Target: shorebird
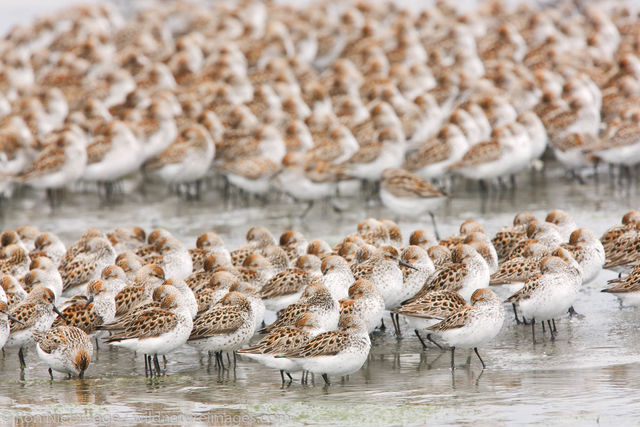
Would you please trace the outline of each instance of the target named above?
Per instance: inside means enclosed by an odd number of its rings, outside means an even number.
[[[339,330],[333,330],[319,334],[307,343],[298,348],[284,351],[275,358],[285,358],[299,364],[304,370],[322,375],[326,385],[330,385],[329,375],[345,376],[358,371],[367,359],[371,345],[369,335],[364,321],[357,316],[346,316],[340,319]]]
[[[276,356],[285,352],[293,351],[301,347],[309,342],[313,338],[322,332],[317,326],[315,315],[309,312],[304,315],[292,326],[287,326],[276,329],[251,346],[247,348],[239,350],[237,353],[259,362],[266,366],[279,370],[283,385],[285,382],[284,374],[286,373],[290,382],[293,380],[291,373],[296,372],[302,369],[299,364],[291,360],[283,358],[277,358]]]
[[[123,122],[113,121],[96,132],[96,137],[87,145],[87,165],[83,173],[82,178],[87,181],[93,181],[104,188],[105,196],[110,198],[114,190],[113,186],[119,179],[137,170],[141,166],[143,148],[131,130]]]
[[[489,284],[489,268],[483,257],[470,245],[462,244],[456,246],[452,252],[452,264],[436,270],[434,274],[427,280],[420,291],[412,298],[407,301],[410,302],[432,291],[457,291],[465,300],[469,300],[475,290],[485,287]]]
[[[438,323],[454,313],[467,306],[466,300],[454,291],[432,291],[403,305],[393,311],[395,314],[404,316],[409,324],[414,330],[415,334],[421,342],[423,349],[427,347],[419,332],[428,328]],[[426,338],[440,348],[442,347],[437,343],[431,338],[431,333],[429,333]]]
[[[47,190],[47,195],[52,206],[55,206],[59,198],[56,194],[67,186],[75,182],[82,177],[87,162],[86,137],[80,129],[74,127],[61,133],[56,141],[43,150],[28,168],[21,172],[18,176],[19,181],[36,188]]]
[[[72,374],[78,375],[79,379],[83,379],[85,372],[89,366],[94,351],[87,333],[77,327],[64,325],[53,327],[47,331],[33,330],[33,336],[39,358],[49,365],[48,369],[51,380],[54,379],[52,369],[58,372],[67,373],[70,378]]]
[[[391,246],[382,246],[376,250],[368,260],[353,267],[354,279],[366,279],[371,281],[378,289],[383,297],[387,309],[395,308],[400,301],[403,278],[402,272],[399,266],[404,265],[410,268],[415,268],[400,259],[397,250]]]
[[[37,286],[32,289],[25,299],[15,306],[9,312],[10,316],[16,320],[11,320],[10,326],[11,330],[8,340],[5,344],[5,348],[18,347],[19,349],[18,353],[21,371],[25,371],[26,365],[24,358],[23,349],[33,342],[33,331],[45,331],[49,329],[54,320],[56,315],[63,315],[55,305],[55,294],[49,289],[41,286]]]
[[[298,301],[304,290],[304,289],[311,279],[310,275],[305,271],[299,268],[295,267],[283,271],[273,276],[264,284],[260,290],[260,295],[263,299],[266,308],[271,311],[278,312],[289,305]]]
[[[197,316],[193,323],[193,327],[187,343],[201,351],[212,352],[216,354],[216,359],[219,366],[224,368],[222,357],[222,351],[234,352],[247,343],[253,335],[255,327],[255,315],[247,298],[239,292],[229,292],[219,303]]]
[[[144,166],[145,171],[157,175],[164,181],[170,184],[178,186],[187,185],[187,197],[199,197],[201,181],[208,172],[215,154],[215,145],[208,131],[202,125],[195,124],[183,128],[175,141],[161,153],[147,161]],[[195,189],[190,189],[191,183],[195,183]]]
[[[186,343],[193,327],[193,321],[187,300],[181,295],[177,289],[170,291],[173,286],[164,286],[155,290],[154,295],[162,294],[160,307],[152,307],[140,313],[134,321],[121,328],[115,326],[105,325],[105,329],[113,333],[104,341],[109,344],[126,348],[145,355],[145,366],[149,365],[149,369],[152,373],[151,363],[152,355],[156,371],[156,375],[160,375],[160,366],[157,358],[158,354],[165,355]]]
[[[431,217],[434,228],[434,232],[438,237],[438,234],[433,210],[440,206],[446,201],[447,195],[433,186],[431,183],[418,175],[402,169],[385,169],[382,174],[382,178],[380,190],[380,197],[385,206],[396,214],[400,216],[416,217],[428,212]]]
[[[39,234],[34,243],[34,247],[29,256],[33,259],[39,256],[45,256],[52,260],[53,263],[57,266],[66,252],[65,244],[54,233],[44,232]]]
[[[349,289],[349,293],[348,298],[340,301],[341,316],[346,315],[355,315],[361,317],[364,321],[369,333],[372,333],[379,324],[385,308],[385,303],[383,298],[379,291],[371,281],[364,279],[358,279]]]
[[[336,327],[339,317],[340,310],[338,302],[334,299],[330,292],[322,283],[321,278],[316,278],[306,287],[299,301],[288,306],[279,312],[278,318],[271,324],[260,330],[259,333],[268,333],[279,327],[293,325],[302,316],[308,312],[312,313],[317,317],[318,325],[322,330],[329,330]]]
[[[88,283],[92,280],[99,278],[101,273],[104,268],[114,263],[116,255],[114,248],[106,238],[101,237],[97,237],[90,240],[86,243],[86,252],[81,253],[63,268],[59,269],[63,282],[63,292],[68,296],[72,296],[84,292]]]
[[[427,328],[437,334],[451,346],[451,370],[455,369],[455,348],[473,348],[484,370],[486,366],[478,351],[478,346],[485,344],[496,336],[501,330],[504,319],[504,309],[500,300],[491,289],[483,288],[475,291],[471,297],[471,305],[463,307],[435,325]]]
[[[535,343],[535,331],[534,327],[536,320],[540,322],[547,321],[553,339],[555,339],[555,330],[551,328],[551,321],[555,318],[566,313],[577,297],[579,289],[582,283],[582,278],[579,271],[561,258],[554,256],[544,257],[541,263],[541,272],[525,282],[524,287],[506,300],[506,302],[514,303],[523,317],[531,321],[533,342]]]

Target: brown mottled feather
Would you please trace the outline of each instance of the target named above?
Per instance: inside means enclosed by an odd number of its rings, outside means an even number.
[[[58,316],[54,321],[53,326],[58,326],[67,325],[74,326],[89,334],[94,331],[96,327],[102,323],[102,319],[97,315],[94,309],[94,304],[92,303],[85,307],[86,302],[77,302],[67,307],[62,311],[64,318]]]
[[[439,197],[444,196],[444,194],[424,179],[414,174],[404,171],[383,180],[383,188],[395,196],[403,198],[418,198]]]
[[[491,241],[500,260],[507,258],[513,249],[517,244],[521,240],[526,239],[526,233],[523,231],[502,231],[497,233]]]
[[[518,291],[507,299],[506,302],[513,303],[530,297],[539,285],[539,280],[542,276],[542,274],[538,273],[525,282],[525,285]]]
[[[467,265],[461,264],[452,264],[440,270],[440,271],[431,281],[426,283],[416,296],[409,301],[413,302],[417,298],[425,295],[426,293],[436,291],[457,291],[461,289],[462,282],[468,271]]]
[[[39,156],[35,160],[21,175],[22,177],[31,178],[55,172],[61,169],[64,164],[66,159],[64,149],[57,147],[49,147]]]
[[[278,165],[268,158],[262,157],[252,157],[248,158],[240,158],[220,165],[221,170],[250,179],[256,179],[270,177],[277,173],[279,169]]]
[[[370,279],[373,273],[374,265],[367,263],[357,264],[351,265],[351,270],[354,276],[355,280],[364,279]]]
[[[245,247],[239,248],[234,250],[230,252],[231,261],[233,265],[239,267],[243,265],[247,257],[254,251],[250,248]]]
[[[86,342],[88,338],[79,328],[59,327],[53,327],[47,331],[33,331],[34,339],[38,344],[41,350],[50,354],[62,345],[65,345],[69,342]]]
[[[101,161],[104,157],[111,149],[112,145],[112,141],[108,138],[104,136],[101,136],[94,139],[87,147],[87,163],[90,164],[96,163]]]
[[[459,328],[464,326],[468,320],[469,316],[473,307],[467,306],[454,313],[449,316],[442,321],[437,324],[430,327],[427,329],[434,331],[444,331]]]
[[[138,318],[124,329],[119,332],[115,332],[114,334],[107,338],[106,343],[116,342],[128,339],[136,338],[140,339],[157,337],[162,335],[162,334],[175,328],[177,324],[177,319],[175,314],[168,310],[154,308],[139,314]],[[110,327],[105,329],[113,331]]]
[[[308,273],[303,270],[296,268],[285,270],[275,275],[265,283],[260,292],[260,296],[263,298],[274,298],[294,294],[298,292],[308,284],[309,280]]]
[[[141,286],[130,286],[126,287],[118,292],[115,297],[116,313],[116,317],[121,316],[129,312],[133,308],[139,304],[144,298],[145,294],[145,290],[144,286],[140,285]]]
[[[66,269],[60,269],[60,274],[63,281],[63,290],[65,290],[86,283],[92,276],[96,267],[95,263],[87,263],[84,257],[67,264]]]
[[[382,144],[372,143],[361,146],[359,150],[355,153],[352,156],[348,161],[350,163],[370,163],[377,159],[381,152]]]
[[[251,347],[238,351],[238,353],[261,354],[280,354],[288,350],[299,348],[309,342],[310,338],[308,334],[296,327],[292,326],[284,326],[286,327],[279,328],[263,338]]]
[[[29,328],[35,324],[36,318],[36,304],[28,302],[24,302],[16,306],[10,310],[10,315],[18,320],[23,323],[18,323],[10,319],[10,329],[11,333],[18,332]]]
[[[229,334],[234,332],[243,326],[245,322],[245,313],[241,309],[227,306],[218,307],[214,306],[194,320],[193,328],[189,340],[193,340],[204,339],[214,335]]]
[[[297,349],[291,351],[283,352],[280,356],[292,358],[305,358],[336,355],[346,346],[350,339],[350,334],[346,332],[334,330],[320,334],[304,345]]]
[[[439,139],[434,138],[424,142],[417,150],[408,153],[405,163],[405,167],[409,170],[415,170],[420,169],[428,165],[438,163],[446,160],[452,155],[450,143],[446,143]]]
[[[428,319],[443,319],[455,312],[466,306],[466,301],[457,292],[447,291],[438,291],[428,293],[419,298],[415,299],[410,303],[402,306],[393,312],[404,315]]]
[[[259,333],[269,333],[274,330],[281,327],[293,325],[303,316],[309,311],[310,306],[305,303],[295,303],[288,306],[279,312],[278,318],[271,324],[260,330]]]
[[[205,261],[210,253],[210,251],[206,249],[194,248],[189,250],[192,260],[193,267],[193,271],[197,271],[204,270]]]
[[[113,321],[106,324],[101,324],[96,326],[96,330],[121,330],[125,329],[134,322],[142,314],[149,310],[156,309],[161,309],[161,303],[156,301],[149,301],[151,302],[144,303],[134,308],[129,312],[126,313]]]
[[[452,165],[453,168],[476,166],[477,165],[498,160],[502,154],[502,147],[498,141],[493,140],[491,141],[484,141],[472,146],[465,154],[461,160]]]
[[[497,271],[491,275],[490,281],[490,285],[497,285],[515,282],[525,281],[540,271],[540,260],[536,258],[525,258],[517,257],[500,264]]]

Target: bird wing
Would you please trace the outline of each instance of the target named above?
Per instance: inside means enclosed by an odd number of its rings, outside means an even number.
[[[294,294],[300,291],[308,282],[308,276],[306,272],[295,267],[294,269],[288,269],[277,274],[267,281],[260,291],[260,296],[263,298],[274,298]]]
[[[351,337],[347,332],[334,330],[320,334],[307,343],[296,349],[282,353],[280,356],[291,358],[304,358],[324,356],[330,356],[338,354],[345,346]]]
[[[443,319],[466,306],[466,300],[456,292],[448,291],[441,291],[439,292],[430,292],[409,304],[401,306],[399,309],[395,310],[396,313],[408,316],[429,319]]]
[[[21,175],[24,178],[31,178],[55,172],[61,169],[65,163],[66,158],[64,149],[57,147],[50,147],[40,154],[34,161]]]
[[[529,298],[533,293],[541,284],[540,280],[543,274],[538,273],[525,282],[524,286],[522,288],[507,299],[506,302],[514,303]]]
[[[385,189],[397,197],[408,198],[416,198],[439,197],[443,196],[444,194],[427,181],[417,175],[411,174],[402,174],[393,176],[384,181],[383,185]]]
[[[209,309],[213,304],[217,302],[214,299],[218,293],[217,291],[210,289],[203,289],[195,293],[195,297],[198,305],[198,313],[203,312]]]
[[[436,138],[432,138],[423,143],[417,150],[409,152],[406,157],[405,166],[407,169],[413,171],[429,165],[441,162],[446,160],[451,156],[452,152],[451,147],[449,143],[444,143],[440,140]]]
[[[207,338],[215,335],[230,334],[242,327],[245,323],[245,318],[244,313],[231,307],[223,306],[225,307],[213,307],[195,319],[189,340],[194,340]]]
[[[340,157],[343,153],[342,147],[335,141],[331,139],[325,139],[320,142],[316,145],[308,150],[309,157],[319,160],[327,162],[331,162]]]
[[[490,285],[497,285],[515,282],[525,281],[533,275],[539,272],[539,263],[537,259],[530,259],[519,257],[503,262],[505,263],[500,264],[497,271],[491,275],[490,281]]]
[[[238,351],[238,353],[261,354],[280,354],[289,350],[299,348],[310,340],[308,335],[298,328],[290,326],[279,328],[263,338],[254,345],[245,349]]]
[[[106,343],[116,342],[128,339],[140,339],[157,337],[175,328],[178,321],[176,315],[170,311],[162,309],[153,309],[141,313],[135,321],[130,324],[123,330],[114,334],[107,338]]]
[[[373,265],[368,263],[360,263],[351,267],[355,280],[364,279],[370,279],[373,271]]]
[[[98,137],[91,143],[87,147],[87,164],[91,164],[100,162],[112,148],[112,141],[110,138],[102,137]]]
[[[423,286],[423,291],[457,291],[461,289],[463,280],[468,272],[467,266],[463,264],[452,264],[442,269],[429,283],[428,283]]]
[[[102,323],[102,321],[94,310],[94,306],[93,302],[88,305],[84,302],[78,302],[66,307],[63,311],[64,318],[59,316],[54,320],[53,327],[67,325],[74,326],[88,333],[92,332],[98,324]]]
[[[116,312],[116,316],[121,316],[127,313],[141,301],[144,297],[145,291],[143,286],[128,286],[118,292],[115,297]]]
[[[615,133],[614,136],[607,141],[608,147],[618,147],[632,145],[640,141],[640,130],[635,122],[622,125]]]
[[[491,141],[484,141],[470,147],[463,157],[460,161],[451,166],[451,169],[455,169],[463,167],[469,167],[491,162],[499,159],[502,154],[502,145],[497,141],[493,140]]]
[[[348,161],[348,163],[370,163],[377,159],[381,151],[382,145],[377,143],[372,143],[361,146],[358,151],[355,152]]]
[[[499,259],[504,259],[508,257],[510,253],[518,243],[521,239],[526,239],[526,233],[519,231],[499,231],[492,240],[492,244],[493,244],[496,250]]]
[[[54,351],[59,347],[66,344],[67,338],[65,334],[57,333],[53,333],[53,330],[45,331],[34,330],[33,333],[34,340],[38,343],[40,349],[46,353],[50,354]]]
[[[636,279],[637,280],[626,280],[620,283],[619,283],[612,287],[603,290],[600,292],[613,293],[625,293],[636,292],[640,291],[640,280]]]
[[[190,146],[189,141],[185,140],[182,141],[178,140],[173,143],[161,153],[144,164],[144,170],[154,170],[166,165],[174,163],[180,163],[185,157]]]
[[[291,325],[296,323],[298,319],[309,311],[309,305],[304,303],[294,303],[281,310],[276,321],[259,331],[259,333],[268,333],[280,327],[287,326]]]
[[[458,311],[452,314],[440,322],[428,328],[429,330],[436,331],[445,331],[462,327],[466,324],[469,318],[472,308],[471,306],[466,306]]]
[[[342,299],[339,301],[340,307],[340,317],[341,317],[354,314],[356,309],[355,304],[355,300],[351,299]]]
[[[610,252],[606,254],[607,261],[603,268],[609,268],[619,266],[629,265],[637,263],[640,255],[640,239],[634,242],[628,241],[620,241],[618,242]]]
[[[195,291],[200,290],[211,280],[212,276],[211,272],[200,271],[200,272],[193,273],[188,277],[184,280],[189,288]]]
[[[261,157],[252,157],[246,158],[239,158],[232,161],[223,163],[220,167],[222,170],[233,174],[242,176],[248,179],[256,179],[270,177],[277,173],[279,168],[274,162],[267,158]]]
[[[16,321],[10,319],[10,332],[13,333],[21,331],[33,326],[36,320],[36,307],[34,303],[25,302],[13,307],[10,312],[11,316],[23,323],[14,322]]]
[[[68,264],[65,268],[60,270],[60,272],[63,282],[63,291],[77,285],[83,284],[90,280],[95,270],[96,265],[93,261],[93,259],[86,256],[78,256],[75,260]]]
[[[106,324],[102,324],[96,325],[96,330],[112,330],[116,331],[125,329],[133,322],[137,319],[139,315],[151,309],[161,309],[160,303],[155,301],[151,301],[143,304],[135,308],[130,312],[128,312],[113,321]]]

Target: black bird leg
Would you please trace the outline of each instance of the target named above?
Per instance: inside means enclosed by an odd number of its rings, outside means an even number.
[[[481,363],[484,371],[485,367],[486,369],[486,366],[478,351],[478,348],[476,347],[474,347],[474,351]]]

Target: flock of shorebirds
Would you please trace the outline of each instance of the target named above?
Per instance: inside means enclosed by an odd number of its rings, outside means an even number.
[[[54,204],[64,188],[94,189],[110,198],[123,181],[139,183],[144,176],[167,183],[188,197],[198,197],[203,180],[215,174],[245,193],[263,196],[276,190],[307,203],[335,196],[348,180],[366,182],[388,208],[402,216],[430,213],[447,198],[449,178],[456,175],[486,184],[502,183],[527,168],[540,169],[547,149],[580,181],[584,171],[605,162],[629,175],[640,160],[640,27],[637,14],[626,5],[562,3],[546,9],[524,3],[511,10],[498,1],[483,3],[475,10],[462,14],[442,1],[416,14],[388,2],[316,2],[299,7],[248,0],[234,6],[217,2],[208,7],[183,1],[159,5],[126,18],[110,4],[72,8],[14,28],[0,42],[0,196],[7,198],[23,185],[45,190]],[[451,348],[451,369],[455,368],[455,349],[473,349],[484,369],[479,350],[503,328],[505,304],[513,310],[516,322],[530,325],[534,343],[537,324],[555,340],[557,319],[571,313],[580,288],[605,268],[621,273],[604,292],[615,294],[623,304],[640,306],[640,212],[632,211],[599,239],[588,228],[579,228],[568,213],[555,209],[543,220],[523,211],[491,239],[476,220],[464,221],[458,234],[442,239],[425,229],[413,231],[407,245],[396,222],[369,218],[333,246],[289,229],[276,240],[269,230],[256,225],[248,231],[246,245],[231,251],[214,231],[201,235],[191,250],[165,229],[117,228],[106,233],[93,227],[68,247],[57,235],[26,226],[0,234],[0,348],[17,351],[24,374],[26,349],[34,346],[50,370],[83,377],[100,344],[126,348],[144,356],[146,375],[164,375],[158,358],[186,345],[214,357],[219,370],[230,369],[222,354],[238,354],[280,371],[282,382],[294,372],[320,374],[328,385],[330,376],[347,376],[363,367],[372,345],[370,335],[384,329],[383,314],[388,311],[397,337],[408,324],[424,347]],[[277,313],[274,323],[263,324],[266,310]]]
[[[155,229],[147,235],[140,227],[117,228],[106,233],[94,228],[86,230],[80,239],[67,246],[54,234],[26,226],[0,234],[0,345],[6,353],[17,351],[23,373],[26,366],[23,350],[35,346],[39,357],[53,370],[82,377],[89,366],[95,345],[123,347],[144,355],[146,375],[163,375],[158,358],[186,344],[215,359],[219,369],[229,369],[231,353],[236,353],[280,371],[281,378],[299,371],[322,375],[328,385],[330,376],[346,376],[360,369],[367,359],[372,344],[369,336],[384,328],[383,314],[388,311],[398,337],[407,323],[427,350],[425,339],[441,349],[451,348],[451,368],[455,370],[454,349],[473,349],[484,368],[485,364],[478,351],[500,333],[505,315],[504,304],[513,308],[517,323],[530,324],[534,343],[536,323],[555,340],[557,332],[555,320],[575,311],[571,309],[582,285],[593,280],[603,267],[621,273],[604,292],[614,293],[627,305],[640,305],[640,212],[631,211],[598,239],[588,228],[579,228],[568,213],[555,209],[542,220],[527,212],[518,213],[512,222],[490,238],[479,223],[470,219],[461,224],[459,233],[438,241],[428,229],[413,230],[407,245],[396,222],[370,218],[358,223],[357,230],[332,246],[322,239],[309,241],[295,229],[283,232],[277,241],[268,229],[256,225],[247,232],[245,245],[231,251],[214,231],[199,235],[195,248],[188,249],[165,229]],[[266,309],[277,314],[276,320],[266,326],[263,321]]]
[[[333,196],[345,179],[380,184],[381,200],[392,209],[427,212],[447,196],[430,181],[444,187],[453,174],[485,183],[502,182],[527,168],[541,168],[540,159],[548,146],[559,162],[581,180],[581,171],[604,162],[629,173],[640,160],[640,46],[640,27],[636,13],[626,5],[563,3],[541,9],[524,2],[512,10],[498,1],[481,3],[477,9],[464,14],[442,1],[415,14],[390,2],[313,2],[300,7],[246,0],[234,6],[220,1],[206,7],[186,1],[163,3],[126,17],[109,4],[78,7],[38,18],[33,24],[14,27],[0,43],[0,191],[6,198],[22,185],[45,189],[53,201],[64,187],[96,188],[109,197],[125,178],[155,177],[189,196],[199,195],[202,178],[214,173],[225,178],[227,185],[261,196],[277,189],[299,200],[312,201]]]

